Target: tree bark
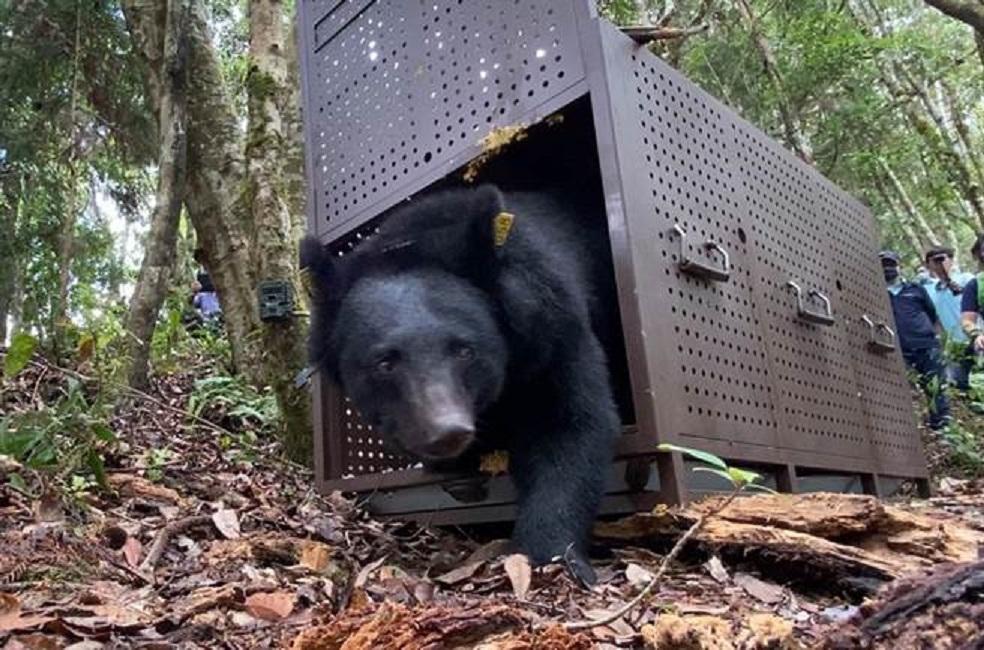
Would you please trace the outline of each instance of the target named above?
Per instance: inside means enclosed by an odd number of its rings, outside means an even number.
[[[787,143],[800,158],[813,165],[813,155],[812,148],[806,136],[796,110],[791,104],[785,89],[785,85],[772,49],[761,28],[748,0],[735,0],[735,4],[744,21],[762,61],[765,72],[777,94],[777,103]]]
[[[141,389],[147,385],[150,347],[160,307],[164,300],[174,263],[178,224],[185,189],[187,154],[187,104],[188,44],[185,36],[190,15],[187,0],[168,0],[167,4],[162,65],[159,103],[159,172],[155,206],[145,246],[145,255],[130,304],[127,322],[131,357],[128,378],[130,386]]]
[[[898,226],[906,238],[914,254],[921,256],[926,246],[914,229],[904,216],[904,211],[900,211],[897,206],[896,202],[889,193],[884,180],[882,176],[875,176],[873,183],[878,193],[882,198],[888,208],[890,214],[895,216],[893,224]]]
[[[285,158],[283,103],[289,103],[290,93],[285,94],[286,66],[284,55],[282,6],[272,0],[250,3],[250,69],[248,90],[250,119],[247,142],[240,129],[233,101],[226,95],[219,57],[210,36],[201,0],[191,0],[191,16],[187,33],[189,49],[186,210],[195,229],[206,267],[217,287],[237,368],[254,384],[273,386],[286,430],[285,448],[296,460],[309,460],[310,428],[307,392],[293,389],[294,369],[303,366],[303,328],[295,322],[261,323],[257,307],[256,290],[258,278],[285,279],[297,287],[295,232],[283,169]],[[160,72],[164,0],[122,0],[123,9],[136,45],[149,65],[148,90],[158,110],[162,83]]]
[[[906,190],[894,172],[884,159],[880,158],[878,160],[879,165],[889,180],[892,188],[898,197],[906,212],[923,235],[934,246],[941,244],[939,237],[935,233],[924,216],[911,199]]]
[[[260,325],[255,303],[254,280],[248,235],[251,218],[243,198],[245,176],[242,135],[231,99],[226,95],[219,57],[214,48],[204,9],[199,0],[191,0],[187,37],[189,50],[189,74],[187,92],[187,178],[185,205],[204,254],[204,264],[219,294],[235,365],[252,383],[261,384],[263,379],[261,351],[257,335]],[[133,38],[148,66],[148,89],[156,113],[160,110],[165,0],[122,0],[122,6]]]
[[[250,30],[249,56],[250,63],[248,84],[249,134],[246,152],[252,218],[255,230],[254,259],[259,279],[284,281],[291,286],[296,300],[301,296],[297,262],[295,231],[288,198],[284,163],[290,138],[281,101],[291,93],[286,84],[288,76],[283,9],[281,0],[251,0],[249,4]],[[306,356],[304,341],[306,332],[300,321],[292,317],[287,319],[264,322],[262,329],[266,359],[266,381],[277,395],[285,428],[285,449],[291,457],[310,458],[311,448],[309,398],[306,390],[295,387],[294,376],[305,366]]]
[[[57,240],[58,293],[52,314],[52,322],[53,344],[56,357],[61,353],[62,336],[69,322],[68,317],[69,289],[71,264],[75,243],[75,227],[79,211],[78,162],[81,146],[76,129],[76,123],[79,93],[82,20],[83,11],[77,3],[75,19],[74,56],[68,126],[69,153],[67,186],[65,191],[66,203]]]
[[[925,0],[926,4],[953,18],[965,23],[974,29],[978,35],[984,34],[984,1],[980,0]]]

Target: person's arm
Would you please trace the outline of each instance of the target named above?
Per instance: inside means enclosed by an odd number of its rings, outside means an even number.
[[[984,332],[979,328],[980,311],[981,307],[977,301],[978,288],[976,279],[971,281],[965,286],[961,301],[961,326],[963,330],[968,337],[974,349],[979,352],[984,352]]]
[[[920,292],[924,311],[929,318],[937,335],[941,335],[943,331],[941,323],[939,319],[938,314],[932,299],[924,286],[917,285]]]

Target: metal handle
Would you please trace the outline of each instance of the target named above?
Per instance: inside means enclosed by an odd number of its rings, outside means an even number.
[[[862,315],[862,321],[868,326],[869,334],[869,339],[867,343],[868,348],[873,352],[882,353],[894,352],[896,335],[892,328],[882,321],[876,323],[866,315]],[[886,341],[879,338],[878,333],[883,331],[888,334],[890,340]]]
[[[725,282],[729,280],[731,267],[729,254],[725,248],[713,240],[709,240],[703,243],[703,249],[716,251],[720,257],[722,263],[720,267],[711,266],[687,257],[686,233],[679,224],[675,224],[673,230],[680,236],[680,257],[678,265],[681,272],[711,280]]]
[[[824,308],[823,312],[812,311],[805,305],[803,297],[803,290],[795,281],[789,280],[786,285],[795,291],[797,302],[797,314],[802,320],[816,324],[829,326],[834,324],[835,320],[833,316],[831,302],[827,296],[818,290],[814,289],[808,292],[809,297],[820,300],[823,304]]]

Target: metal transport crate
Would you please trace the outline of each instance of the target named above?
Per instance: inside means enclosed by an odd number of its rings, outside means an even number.
[[[868,210],[813,169],[596,14],[593,0],[301,0],[299,18],[308,186],[308,230],[340,255],[355,247],[394,204],[435,185],[461,183],[462,170],[483,153],[482,139],[496,128],[527,125],[531,136],[488,164],[508,169],[511,156],[534,156],[546,175],[556,167],[579,170],[596,187],[600,219],[606,219],[624,341],[615,349],[630,404],[602,511],[624,512],[688,498],[690,476],[683,457],[656,451],[663,441],[701,449],[765,472],[778,490],[804,489],[814,475],[852,474],[867,493],[879,493],[888,479],[911,479],[925,492],[928,474],[901,360],[895,348],[891,311],[879,266],[873,220]],[[315,464],[318,489],[362,492],[377,512],[444,523],[509,519],[513,511],[513,492],[505,477],[445,476],[426,473],[387,448],[334,385],[315,374]]]

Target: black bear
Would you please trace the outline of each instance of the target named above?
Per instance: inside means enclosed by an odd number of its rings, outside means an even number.
[[[310,236],[302,244],[302,265],[311,273],[315,287],[310,340],[311,361],[341,385],[362,416],[386,439],[431,468],[497,448],[509,452],[509,470],[518,493],[519,509],[513,535],[514,545],[537,565],[563,555],[573,573],[586,582],[595,579],[585,551],[602,493],[620,423],[598,327],[611,327],[612,290],[596,286],[598,278],[610,277],[612,269],[593,268],[599,244],[607,248],[607,238],[584,224],[606,224],[576,197],[540,192],[503,192],[493,185],[445,190],[411,200],[390,211],[378,231],[345,256],[332,256]]]

